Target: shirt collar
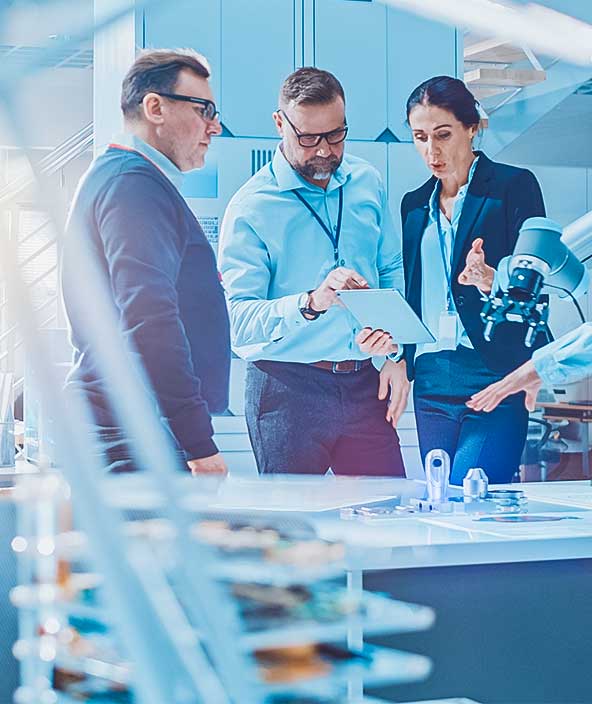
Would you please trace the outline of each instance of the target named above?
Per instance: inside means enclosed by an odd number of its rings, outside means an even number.
[[[300,176],[287,160],[279,146],[276,149],[272,162],[272,170],[277,182],[280,191],[294,190],[303,188],[312,191],[322,191],[321,187],[313,185]],[[344,185],[351,173],[351,167],[347,161],[345,154],[342,162],[331,178],[325,192],[330,192]]]
[[[170,159],[161,152],[147,143],[136,135],[129,133],[125,133],[120,136],[116,143],[122,146],[136,151],[153,163],[173,184],[180,192],[182,187],[185,175]]]
[[[441,187],[441,182],[439,178],[435,183],[434,188],[430,197],[429,206],[429,210],[431,217],[435,220],[437,217],[437,209],[439,205],[438,201]],[[478,154],[472,163],[468,174],[467,183],[460,187],[456,198],[464,199],[465,196],[475,172],[479,157]]]

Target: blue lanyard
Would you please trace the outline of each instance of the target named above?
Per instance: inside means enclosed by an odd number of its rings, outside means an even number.
[[[437,219],[438,238],[447,284],[447,311],[451,311],[452,297],[451,285],[452,277],[452,250],[449,259],[446,255],[445,246],[445,236],[442,230],[441,223],[441,215],[439,199],[439,192],[438,190],[437,199]],[[453,237],[451,237],[451,250],[453,247]]]
[[[343,209],[343,186],[339,186],[339,200],[337,226],[334,234],[307,200],[296,190],[293,191],[297,198],[301,201],[314,217],[330,240],[333,246],[334,260],[334,266],[337,267],[339,263],[339,251],[338,249],[341,230]]]

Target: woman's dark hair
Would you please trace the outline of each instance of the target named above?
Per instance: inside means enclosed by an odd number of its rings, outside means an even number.
[[[421,105],[440,107],[452,113],[458,121],[466,127],[480,124],[480,115],[477,107],[478,102],[462,80],[447,76],[436,76],[425,81],[413,90],[407,101],[406,107],[407,123],[411,112],[416,106]]]

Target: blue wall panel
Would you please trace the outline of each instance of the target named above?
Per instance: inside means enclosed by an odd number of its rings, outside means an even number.
[[[384,4],[343,0],[316,0],[313,4],[297,0],[252,0],[247,4],[242,0],[183,0],[173,4],[151,5],[144,13],[144,46],[149,47],[193,47],[207,56],[213,68],[212,85],[222,113],[222,121],[234,136],[267,138],[277,136],[270,115],[276,106],[279,87],[283,79],[303,61],[334,72],[342,82],[346,91],[348,119],[351,139],[376,140],[388,126],[399,140],[409,141],[410,136],[405,125],[404,105],[410,89],[431,75],[446,73],[455,75],[457,64],[456,34],[454,29],[388,8]],[[312,49],[303,56],[302,47],[311,45]]]
[[[386,68],[386,7],[379,3],[353,2],[342,0],[317,0],[315,7],[314,29],[315,65],[335,73],[343,85],[346,93],[348,123],[350,127],[349,136],[353,139],[375,140],[384,130],[387,124]]]
[[[388,186],[387,144],[378,142],[356,141],[348,139],[346,143],[346,152],[363,159],[372,164],[380,173],[386,189]]]
[[[277,99],[280,85],[284,78],[294,70],[295,41],[294,36],[294,0],[250,0],[248,4],[241,0],[222,0],[222,43],[221,66],[223,121],[234,136],[277,137],[271,114],[277,106]]]
[[[567,225],[588,212],[587,173],[586,168],[551,167],[528,165],[526,167],[533,171],[540,182],[544,197],[548,216],[563,226]]]
[[[145,39],[144,46],[149,47],[191,47],[205,54],[212,66],[212,86],[221,111],[222,121],[234,136],[274,137],[276,132],[270,115],[277,105],[277,94],[282,81],[294,68],[295,45],[294,30],[295,0],[251,0],[247,7],[242,0],[185,0],[174,4],[151,5],[144,14]]]
[[[394,143],[388,145],[389,202],[397,229],[401,230],[400,206],[403,195],[408,191],[416,189],[430,178],[430,173],[417,152],[413,144],[405,143]]]
[[[151,3],[146,9],[144,15],[144,47],[149,48],[174,48],[185,47],[192,48],[205,55],[212,67],[212,86],[216,100],[220,102],[220,0],[181,0],[174,3]]]
[[[388,93],[388,126],[400,141],[411,141],[411,136],[406,125],[405,104],[410,93],[418,84],[435,75],[456,75],[457,65],[456,32],[453,28],[402,12],[389,9],[387,15],[388,49],[388,75],[385,83]]]

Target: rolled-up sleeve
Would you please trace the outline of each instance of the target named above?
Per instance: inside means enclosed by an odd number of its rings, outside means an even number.
[[[225,214],[222,227],[219,254],[219,265],[228,302],[233,346],[236,350],[244,349],[247,357],[248,347],[271,345],[311,323],[301,315],[299,308],[303,292],[268,300],[270,280],[272,276],[270,256],[267,247],[248,218],[240,212],[240,207],[231,202]]]
[[[532,359],[537,372],[545,384],[550,385],[564,384],[578,381],[592,374],[592,323],[586,323],[533,353]]]

